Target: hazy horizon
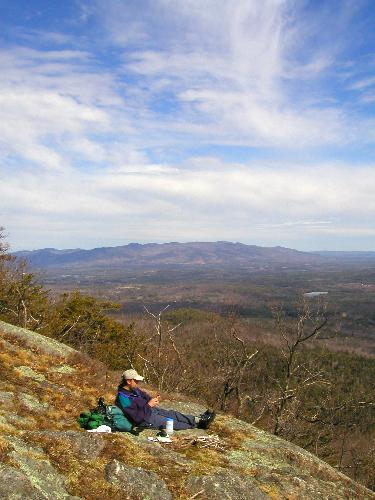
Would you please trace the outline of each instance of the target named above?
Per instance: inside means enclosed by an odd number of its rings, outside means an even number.
[[[352,252],[375,252],[375,250],[364,249],[360,250],[345,250],[335,249],[329,250],[320,248],[318,249],[303,250],[298,248],[286,247],[282,245],[274,245],[270,246],[260,245],[256,243],[246,243],[239,241],[218,240],[214,241],[200,241],[171,241],[159,242],[155,241],[141,242],[130,241],[119,245],[105,245],[90,247],[72,247],[58,248],[50,246],[30,248],[10,248],[11,252],[31,251],[46,250],[56,250],[60,251],[71,250],[93,250],[97,248],[113,248],[121,246],[126,246],[132,244],[138,244],[142,245],[155,244],[161,245],[175,243],[179,244],[200,243],[219,243],[219,242],[236,244],[237,243],[251,246],[255,246],[269,248],[281,247],[304,252]]]

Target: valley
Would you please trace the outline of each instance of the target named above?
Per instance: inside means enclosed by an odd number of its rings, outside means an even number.
[[[272,251],[257,247],[256,258],[252,247],[252,256],[247,255],[246,265],[239,262],[248,251],[245,245],[224,244],[232,251],[231,258],[220,253],[223,244],[206,244],[200,254],[205,264],[196,264],[196,254],[192,254],[190,243],[184,248],[184,244],[178,244],[179,257],[169,251],[168,244],[152,248],[155,257],[150,257],[147,265],[133,253],[131,261],[121,264],[113,261],[113,254],[120,251],[116,248],[110,251],[108,259],[91,259],[87,252],[87,261],[66,261],[65,252],[61,253],[63,261],[41,267],[30,261],[40,274],[43,284],[55,294],[77,290],[104,300],[114,301],[120,305],[120,309],[113,313],[119,319],[127,320],[131,317],[144,314],[144,305],[156,312],[170,303],[169,310],[188,309],[226,314],[231,311],[243,318],[258,331],[262,331],[263,340],[273,340],[273,322],[271,308],[276,305],[282,306],[291,317],[295,316],[296,305],[303,299],[312,301],[323,300],[327,303],[327,310],[334,339],[328,342],[331,348],[353,351],[366,356],[375,356],[375,264],[372,253],[341,253],[330,256],[318,256],[287,249]],[[94,254],[103,253],[100,249],[96,249]],[[144,253],[144,249],[141,244],[139,250]],[[323,290],[324,295],[315,295]],[[170,263],[166,263],[166,252]]]

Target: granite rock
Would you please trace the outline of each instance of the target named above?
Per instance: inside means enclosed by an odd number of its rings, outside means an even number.
[[[106,469],[106,478],[110,483],[119,485],[129,497],[133,499],[152,500],[169,500],[173,498],[165,483],[156,473],[148,471],[139,467],[133,468],[115,459],[107,464]]]
[[[198,499],[220,500],[231,499],[242,500],[268,500],[270,496],[262,491],[254,478],[244,475],[235,474],[225,470],[218,471],[213,475],[193,476],[189,477],[186,483],[186,488],[190,497],[197,495]]]

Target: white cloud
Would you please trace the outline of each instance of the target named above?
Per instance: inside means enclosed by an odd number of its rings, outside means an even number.
[[[371,76],[373,77],[369,77],[358,80],[353,83],[349,86],[349,89],[356,90],[362,90],[366,89],[370,87],[374,87],[375,85],[375,76]]]
[[[31,46],[32,38],[56,40],[56,45],[49,51],[26,47],[14,47],[0,52],[0,63],[3,70],[0,76],[0,117],[3,152],[39,164],[44,168],[63,168],[80,161],[97,163],[106,160],[118,166],[130,157],[142,156],[142,150],[152,148],[156,154],[171,146],[190,145],[199,140],[200,144],[214,144],[298,148],[356,141],[369,142],[374,140],[372,122],[355,120],[322,94],[303,96],[304,81],[308,77],[310,85],[332,65],[337,48],[331,49],[327,43],[307,51],[303,63],[298,56],[301,45],[306,45],[303,32],[308,40],[317,34],[318,26],[301,19],[301,12],[293,2],[274,0],[240,0],[234,4],[230,1],[180,2],[157,0],[136,6],[116,0],[105,3],[80,3],[83,21],[95,15],[98,27],[106,29],[111,41],[124,49],[121,64],[103,65],[91,44],[86,41],[81,49],[67,48],[73,37],[53,32],[28,32]],[[111,151],[127,150],[124,160]]]
[[[123,105],[123,99],[115,92],[115,80],[110,74],[95,68],[87,52],[71,50],[55,51],[40,51],[23,47],[0,51],[0,60],[3,70],[0,77],[0,156],[5,162],[7,158],[17,158],[19,169],[28,162],[37,168],[50,169],[65,169],[71,167],[72,162],[83,161],[99,162],[107,158],[106,149],[101,142],[100,134],[113,132],[112,121],[117,114],[116,107]],[[117,116],[116,125],[122,133],[129,131],[131,127],[126,120],[126,116]]]
[[[341,31],[356,8],[351,9],[345,4],[334,16],[325,9],[325,34],[321,30],[323,16],[317,16],[318,20],[307,20],[301,4],[298,9],[294,2],[271,0],[260,2],[253,0],[211,2],[172,2],[160,0],[152,3],[141,24],[144,31],[143,50],[134,45],[124,53],[124,74],[132,72],[142,79],[143,85],[137,91],[148,111],[145,121],[140,121],[139,126],[147,128],[151,120],[159,130],[164,127],[190,138],[197,137],[202,141],[249,146],[307,147],[360,142],[372,142],[374,138],[366,122],[338,103],[328,91],[324,91],[319,79],[332,75],[338,55],[344,44],[339,35],[337,18]],[[119,43],[118,38],[132,20],[140,27],[138,20],[140,11],[115,0],[103,14],[112,42]],[[154,112],[153,103],[163,99],[166,92],[175,102],[167,115]]]
[[[354,172],[349,166],[314,165],[302,171],[301,165],[278,166],[222,164],[216,171],[208,170],[203,160],[196,159],[194,168],[179,169],[141,164],[131,172],[98,171],[65,173],[45,173],[30,171],[22,176],[8,175],[7,182],[0,185],[0,210],[4,217],[2,224],[7,226],[10,220],[13,230],[27,234],[31,220],[33,227],[38,227],[38,241],[50,246],[54,241],[47,242],[54,224],[63,228],[58,240],[61,246],[86,246],[95,233],[102,244],[117,244],[131,240],[142,241],[155,241],[200,239],[209,240],[225,239],[276,245],[286,240],[293,241],[298,233],[297,247],[306,247],[306,240],[313,237],[312,246],[328,236],[341,235],[371,235],[373,231],[375,174],[372,166],[357,167]]]

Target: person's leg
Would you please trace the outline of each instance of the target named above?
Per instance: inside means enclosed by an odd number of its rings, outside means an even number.
[[[154,408],[152,413],[159,418],[163,419],[163,428],[165,428],[166,422],[166,418],[172,418],[174,422],[174,430],[182,430],[194,428],[196,427],[196,418],[192,415],[188,415],[178,412],[174,410],[169,410],[159,407]]]
[[[155,408],[152,408],[152,413],[148,416],[146,420],[141,423],[139,427],[147,428],[151,428],[162,430],[160,429],[165,429],[166,425],[166,417],[155,412]]]

